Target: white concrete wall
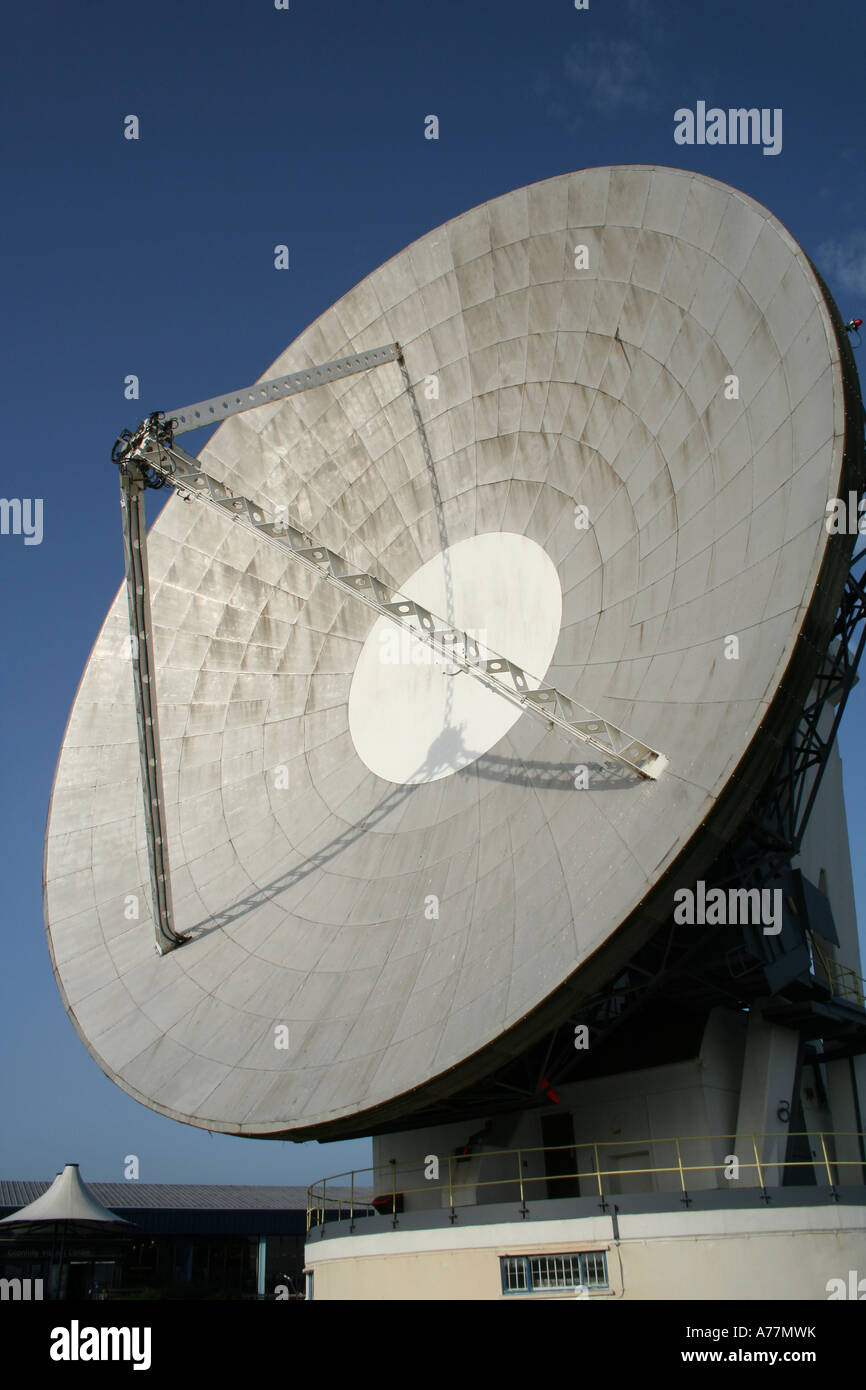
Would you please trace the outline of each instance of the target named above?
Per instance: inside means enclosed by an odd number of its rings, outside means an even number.
[[[780,1108],[790,1104],[795,1084],[799,1037],[795,1031],[767,1022],[762,1016],[759,1000],[749,1014],[745,1060],[737,1121],[737,1138],[733,1152],[743,1164],[757,1165],[742,1168],[740,1181],[751,1186],[775,1186],[781,1182],[781,1171],[771,1166],[775,1160],[784,1161],[788,1142],[785,1137],[765,1139],[761,1137],[789,1130],[791,1121],[780,1118]]]
[[[680,1143],[683,1165],[722,1164],[731,1146],[722,1137],[734,1135],[747,1018],[718,1009],[708,1019],[698,1059],[588,1080],[558,1088],[559,1104],[497,1120],[480,1154],[469,1161],[453,1162],[454,1205],[519,1200],[520,1192],[515,1179],[522,1170],[526,1201],[547,1197],[541,1118],[546,1113],[572,1113],[579,1172],[588,1174],[598,1162],[604,1171],[652,1167],[674,1169],[651,1176],[622,1174],[603,1179],[606,1192],[681,1190],[676,1145],[669,1140],[694,1136],[723,1136]],[[397,1190],[404,1193],[404,1211],[449,1204],[449,1194],[424,1177],[425,1160],[431,1155],[439,1159],[439,1183],[448,1183],[448,1157],[485,1126],[483,1118],[457,1124],[407,1131],[373,1139],[376,1193],[391,1191],[391,1158],[398,1164]],[[686,1174],[686,1187],[696,1190],[725,1184],[723,1176],[709,1171]],[[580,1184],[583,1196],[597,1189],[589,1176]],[[519,1149],[522,1156],[495,1153],[497,1149]]]
[[[309,1243],[306,1250],[307,1268],[315,1272],[315,1298],[333,1300],[491,1300],[503,1298],[575,1298],[573,1293],[502,1294],[499,1259],[505,1255],[605,1251],[610,1289],[591,1293],[589,1299],[669,1300],[674,1299],[827,1300],[829,1279],[847,1279],[850,1269],[866,1276],[866,1207],[845,1207],[826,1203],[813,1207],[752,1209],[747,1211],[681,1212],[619,1216],[619,1240],[609,1216],[569,1221],[533,1221],[429,1231],[383,1230],[376,1234]]]

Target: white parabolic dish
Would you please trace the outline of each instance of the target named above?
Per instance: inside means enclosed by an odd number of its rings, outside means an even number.
[[[536,640],[537,675],[668,756],[662,779],[643,783],[575,752],[530,716],[508,717],[480,753],[412,781],[413,753],[386,759],[376,670],[352,681],[377,617],[221,516],[173,497],[151,530],[149,548],[175,927],[193,940],[162,958],[154,954],[125,594],[116,597],[85,671],[65,734],[52,797],[45,855],[46,922],[58,986],[78,1031],[103,1070],[133,1097],[178,1120],[233,1134],[335,1137],[401,1117],[515,1054],[542,1024],[619,964],[689,870],[697,874],[756,792],[813,671],[845,574],[823,523],[827,498],[844,494],[846,394],[838,325],[806,256],[776,219],[748,197],[701,175],[653,167],[609,167],[560,176],[490,201],[423,236],[339,300],[272,365],[268,377],[399,340],[427,430],[442,504],[438,507],[398,364],[391,363],[225,421],[201,455],[206,470],[271,510],[283,503],[319,539],[398,589],[418,576],[449,590],[464,624]],[[483,556],[511,545],[511,536],[531,559],[504,631]],[[472,722],[454,695],[440,721],[423,713],[432,741]],[[589,789],[575,788],[575,763],[588,766]]]

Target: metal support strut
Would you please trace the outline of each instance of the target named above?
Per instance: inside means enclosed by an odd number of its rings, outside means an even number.
[[[189,939],[173,931],[170,876],[169,872],[155,682],[155,666],[148,579],[144,498],[146,482],[140,471],[132,466],[121,469],[121,504],[130,631],[130,654],[133,673],[154,926],[157,950],[163,955]]]

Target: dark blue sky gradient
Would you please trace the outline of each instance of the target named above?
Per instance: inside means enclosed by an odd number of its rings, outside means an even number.
[[[83,666],[122,576],[117,475],[108,458],[115,434],[153,408],[168,409],[250,383],[316,317],[361,278],[421,234],[474,205],[528,182],[591,165],[645,162],[692,168],[729,182],[768,206],[824,272],[845,319],[866,310],[861,59],[866,31],[862,0],[751,0],[708,6],[685,0],[594,0],[580,13],[569,0],[528,3],[292,0],[286,13],[268,1],[14,6],[4,18],[2,267],[4,324],[2,495],[44,498],[44,542],[26,547],[21,536],[0,536],[3,973],[0,1000],[0,1176],[49,1179],[66,1161],[80,1161],[84,1178],[118,1180],[126,1153],[139,1154],[143,1181],[301,1182],[369,1161],[370,1144],[293,1146],[215,1137],[157,1117],[106,1080],[69,1024],[52,979],[41,908],[42,841],[49,794],[63,730]],[[783,108],[783,150],[774,158],[755,147],[680,147],[673,140],[675,109],[707,105]],[[851,698],[841,737],[861,923],[866,915],[864,692]],[[123,401],[123,378],[132,372],[141,378],[141,402]],[[439,142],[424,140],[424,117],[435,112],[441,122]],[[274,271],[273,247],[288,244],[292,269]],[[140,140],[123,139],[123,117],[140,117]]]

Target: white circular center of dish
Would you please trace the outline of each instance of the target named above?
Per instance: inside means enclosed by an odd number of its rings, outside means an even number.
[[[349,698],[349,728],[358,756],[375,775],[400,785],[431,782],[453,774],[489,750],[512,728],[523,712],[503,696],[489,690],[469,672],[461,671],[426,645],[385,618],[378,618],[366,640],[354,673]],[[431,614],[523,668],[533,689],[543,682],[559,637],[563,598],[556,568],[544,549],[526,536],[510,533],[488,533],[459,542],[421,567],[399,591],[425,607]],[[508,675],[500,678],[512,689]]]

